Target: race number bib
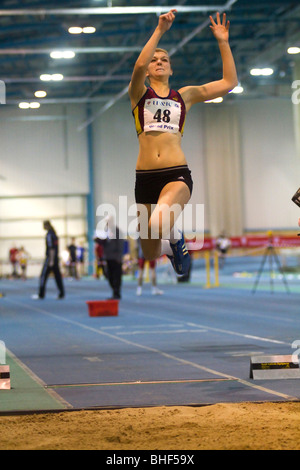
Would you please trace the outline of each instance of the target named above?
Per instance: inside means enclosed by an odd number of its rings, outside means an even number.
[[[157,131],[164,132],[175,133],[179,132],[179,126],[181,111],[181,104],[172,100],[165,99],[163,100],[156,98],[152,98],[146,100],[144,108],[144,132]]]

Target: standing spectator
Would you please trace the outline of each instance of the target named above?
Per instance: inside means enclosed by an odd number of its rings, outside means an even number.
[[[103,247],[103,257],[106,262],[107,278],[112,289],[112,295],[111,299],[121,299],[122,269],[122,264],[124,248],[124,241],[121,237],[120,230],[115,224],[113,217],[107,217],[107,224],[105,232],[101,236]]]
[[[18,276],[17,268],[18,264],[18,251],[19,251],[15,245],[13,245],[9,252],[9,260],[12,267],[12,276],[13,278],[17,278]]]
[[[18,254],[18,260],[21,270],[21,276],[22,280],[26,280],[27,278],[27,267],[28,263],[29,255],[23,246],[22,246],[19,251]]]
[[[68,250],[70,255],[70,276],[74,279],[78,279],[77,266],[77,248],[75,242],[75,238],[72,238],[71,241],[71,245],[68,246]]]
[[[226,235],[225,233],[221,233],[217,239],[216,242],[216,247],[219,253],[220,261],[220,267],[221,269],[224,265],[227,253],[231,246],[231,244],[230,240]]]
[[[46,257],[40,278],[39,294],[32,297],[35,299],[42,299],[45,297],[46,285],[49,276],[52,271],[55,277],[56,284],[59,291],[58,299],[63,299],[65,295],[65,292],[62,278],[59,266],[59,259],[58,255],[59,249],[59,240],[57,235],[54,229],[49,221],[44,221],[44,228],[47,232],[46,237]]]
[[[85,249],[82,242],[77,248],[77,254],[76,252],[77,260],[77,266],[79,270],[79,277],[80,277],[84,276],[85,272],[84,264],[85,262]]]
[[[70,273],[70,256],[68,248],[66,246],[64,250],[62,250],[61,255],[63,271],[63,277],[68,277]]]
[[[103,258],[104,249],[103,246],[103,240],[99,238],[95,238],[95,252],[96,264],[95,268],[96,272],[96,277],[98,280],[102,273],[106,278],[106,264]]]

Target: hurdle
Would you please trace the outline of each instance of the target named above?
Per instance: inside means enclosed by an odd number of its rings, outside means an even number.
[[[214,252],[212,257],[213,261],[214,275],[214,282],[211,281],[211,251],[207,250],[204,255],[205,259],[206,275],[206,282],[205,287],[206,289],[215,288],[220,286],[219,279],[219,262],[218,255],[217,251]]]

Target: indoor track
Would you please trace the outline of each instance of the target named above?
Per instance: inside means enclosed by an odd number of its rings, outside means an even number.
[[[289,293],[287,293],[281,279],[276,279],[272,291],[267,273],[263,275],[255,294],[251,292],[260,260],[252,258],[248,267],[253,275],[245,275],[245,265],[239,266],[236,260],[228,260],[220,275],[220,288],[205,289],[205,272],[201,261],[195,262],[191,282],[174,284],[161,273],[159,287],[165,291],[163,296],[151,296],[150,284],[145,284],[142,297],[136,297],[136,280],[124,278],[122,297],[119,306],[119,315],[114,317],[89,317],[86,301],[105,299],[111,295],[106,280],[85,279],[78,281],[65,280],[67,294],[65,300],[57,301],[54,280],[49,280],[46,300],[31,300],[31,295],[36,293],[38,280],[1,280],[0,287],[5,296],[0,299],[0,340],[4,341],[7,349],[7,362],[10,366],[12,389],[0,391],[0,413],[68,409],[160,406],[165,405],[199,405],[231,402],[296,401],[300,396],[300,379],[253,381],[249,375],[251,355],[293,354],[292,343],[299,339],[300,323],[299,310],[300,286],[298,278],[289,279]]]

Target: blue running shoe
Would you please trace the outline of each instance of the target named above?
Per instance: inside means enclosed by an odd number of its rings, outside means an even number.
[[[184,275],[188,273],[190,266],[191,261],[190,256],[186,247],[183,234],[181,239],[173,245],[170,241],[170,245],[173,253],[173,256],[168,256],[176,273],[179,275]]]

